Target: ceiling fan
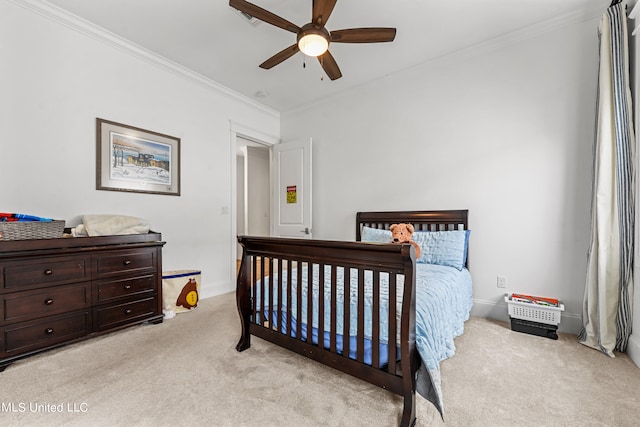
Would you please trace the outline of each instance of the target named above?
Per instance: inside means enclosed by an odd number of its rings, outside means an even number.
[[[337,0],[313,0],[312,21],[300,27],[275,14],[244,0],[230,0],[229,5],[239,11],[252,16],[262,21],[297,34],[297,42],[274,55],[262,63],[260,67],[264,69],[269,69],[279,64],[300,51],[309,56],[318,57],[320,64],[331,80],[335,80],[343,76],[334,58],[328,50],[329,43],[367,43],[390,42],[394,40],[396,33],[396,29],[379,27],[369,28],[358,28],[328,31],[325,26],[333,10]]]

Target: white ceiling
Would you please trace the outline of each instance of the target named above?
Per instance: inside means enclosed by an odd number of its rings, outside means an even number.
[[[611,0],[339,0],[327,24],[328,30],[363,27],[397,27],[395,42],[374,44],[332,44],[330,49],[344,76],[333,82],[325,76],[316,58],[308,58],[303,69],[303,55],[299,53],[270,70],[259,69],[258,65],[279,51],[295,43],[295,34],[262,22],[253,26],[224,0],[49,0],[49,2],[128,40],[194,71],[275,110],[283,112],[297,108],[356,86],[450,53],[505,35],[528,26],[534,26],[565,15],[589,16],[605,10]],[[257,5],[301,26],[311,21],[312,0],[251,0]]]

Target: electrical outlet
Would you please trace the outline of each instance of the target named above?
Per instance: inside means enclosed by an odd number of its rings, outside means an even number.
[[[507,279],[506,276],[498,275],[497,278],[497,287],[500,288],[506,288],[507,283]]]

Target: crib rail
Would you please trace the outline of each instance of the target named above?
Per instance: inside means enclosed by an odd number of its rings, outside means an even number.
[[[417,352],[415,346],[415,251],[411,245],[375,244],[350,242],[239,236],[238,240],[243,248],[243,256],[238,276],[236,295],[242,326],[242,335],[236,348],[240,352],[250,347],[250,336],[254,335],[292,350],[327,365],[404,396],[408,389],[415,389],[415,372],[418,366]],[[343,320],[343,331],[350,331],[352,313],[357,320],[355,342],[350,342],[349,333],[337,334],[338,318]],[[388,305],[381,310],[381,289],[383,276],[388,282]],[[365,359],[365,326],[370,326],[370,360]],[[371,319],[365,319],[365,290],[371,299]],[[387,320],[386,349],[381,344],[381,320]],[[317,335],[315,341],[310,329],[314,322],[313,311],[316,312]],[[371,289],[365,289],[365,275],[371,276]],[[404,276],[404,286],[399,286],[399,276]],[[396,310],[396,304],[402,300],[400,314]],[[357,277],[355,286],[350,281],[352,276]],[[330,318],[329,327],[325,327],[326,316]],[[308,325],[304,331],[302,323]],[[398,342],[400,351],[395,348]],[[304,276],[309,278],[303,283]]]

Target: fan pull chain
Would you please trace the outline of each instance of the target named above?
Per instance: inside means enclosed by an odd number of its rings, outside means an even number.
[[[306,68],[306,55],[303,54],[303,68]],[[324,67],[323,63],[323,59],[324,58],[320,57],[320,62],[322,67]],[[324,81],[324,74],[321,74],[320,79],[322,81]]]

